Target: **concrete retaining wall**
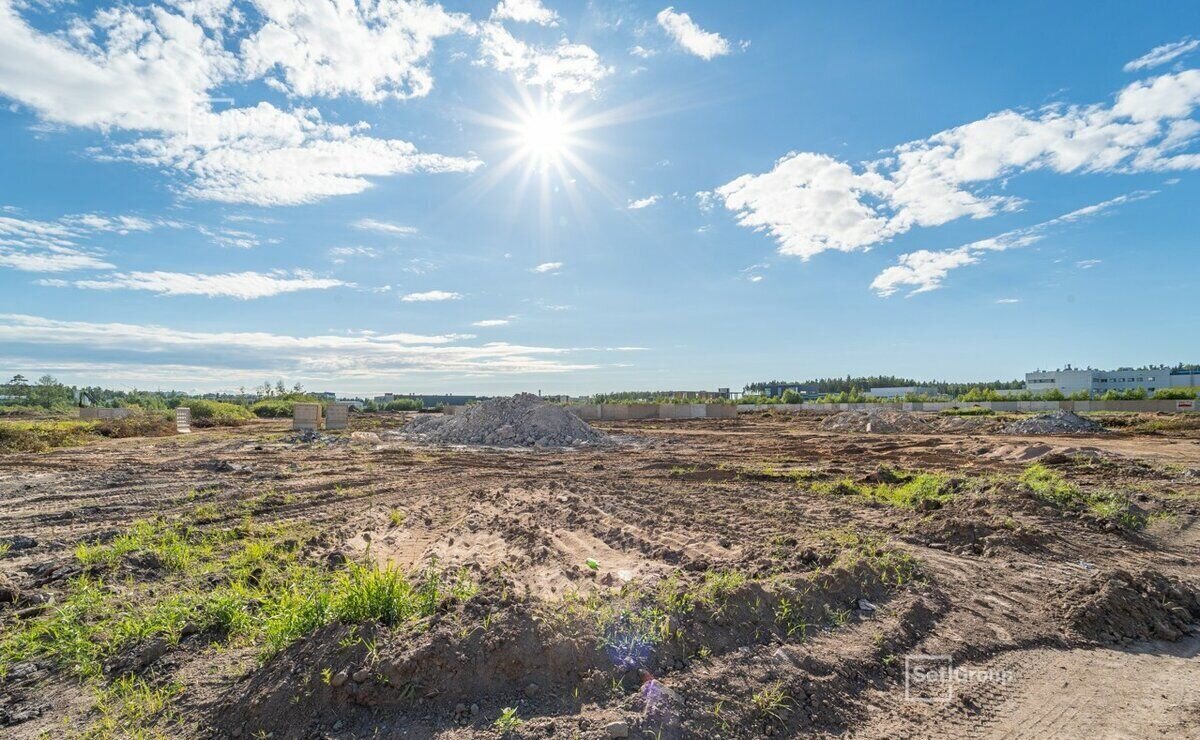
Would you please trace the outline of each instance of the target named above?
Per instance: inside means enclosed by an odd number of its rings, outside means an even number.
[[[738,413],[766,410],[775,410],[783,412],[834,412],[852,410],[881,410],[936,411],[952,408],[968,408],[976,406],[1003,412],[1048,412],[1057,410],[1131,412],[1196,412],[1200,404],[1193,401],[1191,407],[1176,400],[1143,400],[1139,401],[1003,401],[970,403],[960,402],[888,403],[842,403],[838,404],[820,403],[790,404],[743,404],[736,407]]]
[[[350,404],[340,403],[332,403],[327,406],[326,411],[325,427],[327,430],[344,429],[348,427],[349,413]]]
[[[322,409],[320,404],[316,403],[294,403],[293,430],[311,430],[315,431],[321,429],[322,415]]]
[[[606,404],[602,405],[590,404],[588,405],[573,405],[566,407],[585,421],[612,420],[734,418],[739,409],[731,404]]]
[[[82,420],[101,420],[122,419],[130,416],[134,413],[134,409],[124,408],[107,408],[85,407],[79,409],[79,418]]]

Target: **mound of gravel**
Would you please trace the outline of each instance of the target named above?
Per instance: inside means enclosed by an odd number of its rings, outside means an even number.
[[[1102,425],[1079,416],[1072,411],[1059,411],[1053,413],[1041,415],[1009,424],[1001,429],[1001,433],[1017,435],[1049,435],[1094,434],[1102,433],[1106,431]]]
[[[914,434],[929,433],[937,431],[928,417],[919,413],[886,409],[847,411],[827,417],[821,421],[820,427],[827,431],[876,433],[885,434]]]
[[[594,446],[608,443],[608,438],[565,408],[547,403],[534,394],[520,394],[512,397],[495,398],[469,406],[452,416],[417,416],[400,430],[407,438],[438,444],[552,448]]]

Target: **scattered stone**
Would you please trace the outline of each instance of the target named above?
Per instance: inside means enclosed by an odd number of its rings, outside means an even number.
[[[627,738],[629,735],[629,724],[622,720],[618,720],[609,723],[605,728],[607,738]]]
[[[519,394],[512,397],[499,397],[468,406],[451,416],[420,415],[413,418],[400,432],[401,436],[414,440],[438,444],[481,445],[504,447],[560,448],[604,445],[609,439],[562,406],[547,403],[534,394]]]
[[[857,601],[857,608],[861,611],[868,614],[872,614],[877,611],[877,607],[866,598],[859,598]]]
[[[535,683],[530,683],[525,687],[524,692],[527,697],[533,698],[537,695],[539,690],[539,686]]]
[[[340,671],[333,675],[330,682],[332,686],[336,688],[344,685],[350,677],[346,671]]]
[[[0,544],[7,544],[10,551],[18,551],[32,548],[37,546],[38,541],[31,537],[23,535],[11,535],[9,536],[0,537]]]
[[[354,673],[352,677],[356,683],[361,683],[365,681],[369,678],[370,674],[369,669],[365,668],[361,668]]]

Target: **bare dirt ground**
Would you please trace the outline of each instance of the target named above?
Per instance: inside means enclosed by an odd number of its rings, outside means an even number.
[[[909,435],[822,431],[815,417],[762,414],[728,420],[612,422],[597,426],[621,439],[614,448],[556,451],[445,448],[380,439],[369,432],[399,426],[398,416],[356,417],[352,434],[297,443],[281,422],[156,439],[123,439],[46,453],[0,455],[0,736],[331,737],[644,737],[1200,737],[1200,442],[1190,432],[1023,438],[971,433]],[[411,612],[385,614],[348,596],[344,574],[355,562],[402,567],[427,600]]]

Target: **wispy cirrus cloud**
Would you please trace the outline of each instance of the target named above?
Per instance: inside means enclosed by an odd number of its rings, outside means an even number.
[[[564,266],[564,262],[546,262],[538,265],[531,269],[533,272],[541,274],[551,274],[560,271]]]
[[[438,290],[432,290],[430,291],[409,293],[401,297],[402,302],[440,302],[445,301],[458,300],[462,298],[461,293]]]
[[[320,290],[353,285],[337,279],[321,278],[305,271],[245,272],[217,274],[185,273],[164,271],[115,273],[95,278],[72,281],[72,285],[81,289],[114,291],[119,290],[145,291],[168,296],[188,296],[221,297],[250,300],[299,291]]]
[[[1173,61],[1197,49],[1200,45],[1200,40],[1185,38],[1178,41],[1164,44],[1154,48],[1142,56],[1126,64],[1123,68],[1125,72],[1135,72],[1160,66]]]
[[[395,236],[406,237],[418,233],[418,228],[375,219],[368,218],[364,218],[356,221],[351,225],[358,230],[375,232]]]
[[[900,255],[896,264],[883,270],[871,283],[871,289],[883,297],[891,296],[903,288],[911,288],[909,296],[936,290],[941,287],[948,274],[955,269],[980,262],[986,253],[1003,251],[1028,246],[1045,239],[1055,228],[1097,215],[1121,205],[1146,199],[1154,195],[1157,191],[1136,191],[1077,209],[1058,217],[1031,226],[1009,231],[992,238],[981,240],[952,249],[938,251],[920,250]]]
[[[600,367],[595,361],[565,359],[587,353],[599,354],[632,350],[518,345],[501,342],[466,344],[471,335],[426,335],[398,332],[352,332],[347,334],[298,336],[255,331],[217,332],[182,330],[151,324],[141,324],[65,321],[24,314],[1,314],[0,319],[0,345],[27,358],[22,366],[44,366],[35,356],[39,347],[75,347],[103,357],[117,357],[135,379],[148,377],[159,368],[201,366],[209,369],[205,382],[211,386],[218,377],[223,388],[236,383],[232,377],[259,378],[263,376],[316,377],[352,382],[362,379],[383,381],[399,372],[442,374],[450,377],[572,372]],[[104,358],[79,371],[91,375]]]

